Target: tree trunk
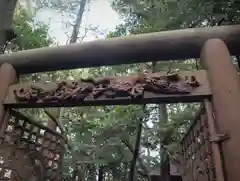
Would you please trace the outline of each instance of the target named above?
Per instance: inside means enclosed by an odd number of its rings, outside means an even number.
[[[147,154],[148,158],[147,161],[148,165],[150,165],[150,159],[149,159],[151,155],[150,153],[150,149],[148,145],[147,150]]]
[[[135,149],[133,155],[133,159],[131,163],[130,168],[129,176],[128,180],[131,181],[136,180],[134,179],[135,175],[135,170],[137,159],[139,155],[140,143],[141,139],[142,127],[142,119],[139,119],[138,122],[137,132],[137,136],[135,144]],[[145,104],[143,107],[143,111],[145,108]]]
[[[5,31],[1,30],[0,31],[0,54],[3,53],[4,49],[5,41]]]
[[[1,0],[0,3],[0,30],[5,30],[11,27],[15,8],[17,1],[18,0]]]
[[[99,168],[98,177],[98,181],[103,181],[104,177],[104,166],[101,166],[100,164]]]
[[[97,172],[96,166],[93,164],[89,164],[88,167],[88,179],[86,180],[92,181],[96,181],[96,177],[97,173],[96,170]]]
[[[83,13],[84,13],[87,2],[87,0],[81,0],[80,3],[79,9],[75,23],[73,27],[72,36],[71,34],[70,44],[78,42],[77,41],[80,29],[81,23],[82,23]]]
[[[149,175],[150,172],[148,167],[144,164],[143,160],[139,157],[137,157],[137,159],[141,168],[142,169],[143,169],[145,175],[147,175],[148,180],[151,181],[151,179]],[[129,149],[129,152],[130,150],[133,155],[134,155],[134,150],[130,143],[126,140],[121,140],[124,145]]]
[[[162,177],[164,177],[165,178],[161,178],[165,181],[170,181],[170,170],[169,156],[165,148],[165,145],[161,142],[164,140],[160,140],[160,154],[161,162],[160,173],[162,173]],[[165,104],[161,104],[160,106],[159,104],[159,124],[162,125],[168,122],[168,119],[167,108]]]
[[[0,3],[0,53],[3,50],[6,39],[5,34],[5,30],[11,28],[12,22],[13,17],[15,8],[17,1],[18,0],[1,0]]]

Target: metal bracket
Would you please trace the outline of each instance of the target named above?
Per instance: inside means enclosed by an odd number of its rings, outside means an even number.
[[[222,142],[230,138],[230,136],[226,133],[215,133],[214,135],[210,137],[210,142],[212,142],[217,143]]]

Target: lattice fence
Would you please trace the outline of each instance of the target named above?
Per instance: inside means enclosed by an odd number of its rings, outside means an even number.
[[[212,146],[210,141],[210,137],[208,120],[205,108],[206,107],[202,106],[201,110],[195,121],[192,125],[182,141],[181,145],[182,147],[182,160],[183,176],[182,174],[183,181],[216,181],[216,176],[215,167],[213,159],[213,155]]]
[[[44,126],[30,120],[26,117],[18,112],[14,111],[10,111],[11,118],[9,122],[4,124],[1,131],[0,158],[0,180],[5,180],[14,181],[23,180],[44,181],[60,181],[61,173],[60,175],[61,166],[61,162],[64,150],[64,141],[60,134],[57,133]]]

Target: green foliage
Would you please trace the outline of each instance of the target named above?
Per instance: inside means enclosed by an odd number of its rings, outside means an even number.
[[[137,121],[139,118],[143,119],[143,128],[142,132],[139,159],[137,165],[137,170],[143,170],[143,165],[149,168],[158,166],[161,160],[160,151],[160,140],[162,145],[166,148],[166,152],[174,159],[175,153],[178,149],[179,143],[185,133],[188,126],[194,119],[200,104],[171,104],[166,105],[168,114],[168,122],[163,124],[158,105],[147,105],[144,113],[141,106],[115,106],[95,107],[63,108],[60,121],[64,127],[76,153],[78,158],[77,162],[80,166],[84,179],[90,181],[95,181],[100,167],[104,167],[104,179],[110,181],[127,180],[130,163],[133,157],[131,150],[135,148]],[[117,37],[126,35],[191,27],[211,26],[216,25],[224,18],[224,24],[236,24],[239,20],[239,14],[240,4],[233,0],[228,1],[224,0],[160,0],[115,0],[112,7],[121,15],[125,22],[117,27],[115,31],[109,33],[107,38]],[[113,66],[77,70],[50,72],[25,76],[20,81],[55,81],[61,79],[79,79],[79,77],[98,77],[108,75],[127,75],[151,69],[151,63]],[[22,11],[14,20],[14,29],[20,36],[14,43],[15,47],[10,45],[12,51],[18,50],[22,50],[47,46],[53,43],[52,39],[48,37],[48,27],[42,24],[37,24]],[[196,60],[183,60],[178,62],[174,61],[162,62],[158,63],[156,68],[158,71],[181,70],[191,70],[196,69]],[[64,180],[70,180],[73,168],[72,156],[71,153],[66,153],[64,159],[63,171]],[[39,109],[34,109],[26,113],[32,117],[47,121],[46,115]],[[59,6],[58,1],[46,1],[48,6],[53,7]],[[135,180],[144,180],[138,173]],[[65,1],[61,1],[65,7],[69,2]],[[131,146],[129,148],[124,142],[126,142]],[[72,4],[78,1],[71,1]]]
[[[150,32],[171,30],[176,29],[218,25],[223,24],[235,24],[239,23],[239,12],[240,4],[233,0],[226,1],[220,0],[203,1],[191,0],[142,0],[143,1],[135,0],[130,1],[124,0],[112,1],[112,6],[123,18],[125,22],[117,27],[114,32],[109,32],[108,37],[114,37],[132,34],[146,33]],[[148,155],[144,154],[140,155],[150,166],[158,165],[159,161],[156,162],[156,156],[149,156],[149,153],[159,153],[159,140],[163,140],[161,143],[165,148],[168,154],[173,159],[175,158],[175,154],[178,149],[179,143],[185,133],[188,126],[194,118],[199,108],[198,104],[175,104],[171,105],[167,105],[168,115],[168,123],[162,123],[157,106],[151,112],[149,120],[144,124],[144,128],[142,136],[142,143],[141,148],[144,148],[148,150]],[[189,70],[196,69],[196,64],[197,60],[182,60],[181,62],[171,61],[158,63],[157,70],[161,71],[176,70]],[[149,64],[140,64],[136,69],[143,70],[139,67],[145,68],[149,68]]]
[[[48,26],[41,23],[34,23],[34,22],[33,18],[28,17],[24,10],[21,10],[17,16],[16,14],[16,16],[13,23],[13,28],[17,35],[17,38],[14,43],[17,45],[17,50],[24,50],[36,48],[44,47],[48,46],[53,43],[53,40],[49,37],[48,32]]]

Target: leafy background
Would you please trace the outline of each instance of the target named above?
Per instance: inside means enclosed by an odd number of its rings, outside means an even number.
[[[74,171],[79,175],[78,180],[96,181],[145,180],[149,180],[148,176],[143,178],[142,173],[149,174],[149,172],[155,168],[160,171],[160,166],[163,161],[167,157],[174,161],[178,150],[179,142],[185,133],[188,126],[194,118],[199,108],[199,104],[171,104],[163,105],[151,104],[144,106],[139,105],[117,106],[65,108],[58,110],[60,113],[58,119],[65,130],[73,149],[65,153],[62,171],[64,177],[63,180],[71,180]],[[106,38],[118,37],[127,35],[177,29],[226,25],[238,24],[240,20],[240,2],[236,0],[124,0],[115,0],[111,2],[112,7],[120,16],[124,23],[117,26],[114,31],[108,32]],[[86,1],[85,4],[79,0],[67,0],[63,1],[49,0],[36,0],[31,2],[36,5],[33,12],[29,12],[25,7],[18,4],[14,17],[13,24],[13,28],[18,36],[9,44],[5,53],[42,47],[56,45],[56,41],[49,35],[49,29],[48,25],[35,21],[34,14],[39,8],[45,7],[57,9],[60,11],[75,13],[76,19],[73,29],[73,35],[79,33],[79,28],[81,24],[81,13],[76,13],[76,7],[83,6],[92,1]],[[114,75],[127,75],[153,68],[158,71],[181,70],[193,70],[197,68],[196,64],[200,64],[198,59],[162,62],[156,64],[150,63],[81,69],[62,71],[39,73],[21,76],[21,82],[30,81],[53,81],[61,79],[77,79],[80,77]],[[23,112],[34,119],[41,120],[43,124],[47,124],[50,120],[42,109],[22,109]],[[239,60],[239,57],[233,57],[233,60]],[[78,37],[76,37],[71,41],[76,42]],[[25,2],[30,3],[31,0]],[[76,162],[78,166],[76,169]]]

